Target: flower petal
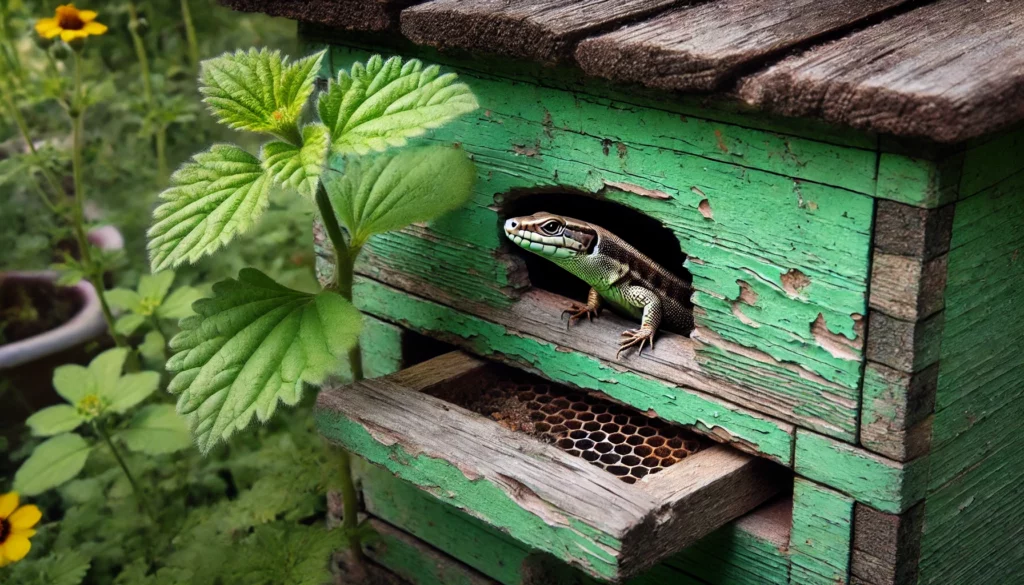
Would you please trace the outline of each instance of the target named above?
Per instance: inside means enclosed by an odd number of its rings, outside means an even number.
[[[55,28],[59,30],[59,26],[55,18],[42,18],[37,21],[35,25],[35,29],[38,33],[42,35],[46,33],[46,32]]]
[[[83,30],[63,30],[60,34],[62,40],[66,42],[70,42],[78,38],[85,38],[89,36],[89,34]]]
[[[22,529],[18,530],[12,530],[11,535],[18,535],[22,536],[26,538],[30,538],[37,534],[37,531],[33,529]]]
[[[3,555],[5,559],[11,562],[16,562],[21,560],[27,555],[31,548],[31,544],[28,538],[21,535],[12,534],[6,540],[3,545]]]
[[[42,517],[41,512],[37,506],[33,505],[27,505],[21,507],[7,518],[12,528],[16,532],[20,529],[28,529],[36,525]]]
[[[87,10],[80,10],[78,13],[79,18],[84,22],[89,22],[95,19],[98,15],[97,11]]]
[[[13,513],[17,509],[19,502],[19,496],[17,492],[11,492],[1,495],[0,496],[0,519],[5,519]]]
[[[107,26],[97,22],[87,22],[81,31],[82,32],[88,35],[101,35],[108,31],[108,27]]]

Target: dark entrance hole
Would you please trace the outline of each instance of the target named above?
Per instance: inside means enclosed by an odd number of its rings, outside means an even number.
[[[562,190],[552,191],[512,192],[502,197],[499,230],[506,218],[529,215],[542,211],[566,216],[596,224],[626,241],[667,270],[689,283],[693,278],[683,266],[686,256],[677,237],[658,220],[626,206],[589,195]],[[523,250],[506,239],[506,247],[525,260],[531,286],[585,303],[589,289],[586,283],[548,260]],[[688,336],[689,331],[675,331]]]

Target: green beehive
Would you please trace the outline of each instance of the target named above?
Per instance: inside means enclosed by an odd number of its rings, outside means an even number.
[[[374,319],[364,335],[367,371],[385,377],[322,393],[318,417],[323,435],[359,454],[363,503],[382,539],[366,546],[370,560],[410,584],[619,582],[635,584],[1010,584],[1024,576],[1020,479],[1024,476],[1024,259],[1024,133],[1024,14],[1017,3],[1001,0],[755,2],[720,0],[694,4],[673,0],[408,0],[280,2],[229,0],[229,5],[300,19],[300,37],[311,49],[329,46],[324,78],[376,54],[422,59],[458,73],[477,95],[481,109],[433,133],[429,139],[461,145],[480,172],[471,204],[441,220],[372,239],[356,270],[355,303]],[[544,211],[575,217],[605,227],[693,285],[693,331],[659,332],[653,349],[619,351],[620,334],[637,323],[610,312],[568,328],[562,311],[586,300],[587,288],[573,276],[514,246],[501,229],[506,219]]]

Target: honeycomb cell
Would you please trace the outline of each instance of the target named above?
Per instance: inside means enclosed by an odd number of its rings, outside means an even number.
[[[641,462],[641,458],[634,455],[627,455],[621,458],[621,463],[631,467],[639,465]]]
[[[591,450],[594,446],[594,442],[589,439],[580,439],[576,441],[575,446],[577,449],[584,450]]]
[[[569,407],[571,403],[564,398],[556,398],[550,403],[556,406],[560,409],[565,409]]]
[[[615,433],[619,431],[619,425],[609,422],[602,425],[602,430],[608,433]]]
[[[660,447],[665,444],[665,438],[658,436],[650,436],[646,441],[647,444],[652,447]]]
[[[637,427],[632,424],[626,424],[621,427],[621,432],[628,435],[631,435],[637,432]]]
[[[568,420],[564,423],[566,427],[571,430],[578,430],[583,427],[583,423],[578,420]]]
[[[536,422],[537,421],[542,421],[545,417],[544,413],[535,411],[530,413],[530,419]]]
[[[594,421],[595,415],[591,412],[581,412],[576,417],[578,420],[586,422],[590,421]]]
[[[583,450],[582,454],[582,458],[590,462],[594,462],[598,460],[601,455],[595,451],[591,450]]]
[[[614,447],[615,452],[621,455],[627,455],[633,452],[632,446],[625,444],[619,444]]]
[[[591,421],[583,424],[583,429],[591,432],[598,431],[601,427],[600,423],[595,421]]]
[[[613,419],[613,415],[606,413],[597,413],[596,408],[591,410],[597,414],[596,421],[600,423],[608,423]]]
[[[559,435],[568,431],[566,426],[562,424],[558,424],[551,427],[549,432],[554,435]]]
[[[614,444],[619,444],[625,442],[626,437],[620,433],[614,433],[609,435],[607,440]]]
[[[591,411],[597,414],[602,414],[607,412],[608,408],[605,404],[595,404],[591,406]]]
[[[623,425],[628,424],[630,417],[624,414],[616,414],[613,419],[616,424]]]
[[[641,457],[647,457],[653,453],[653,448],[646,445],[637,445],[634,449],[635,454]]]
[[[545,422],[538,422],[534,425],[536,432],[541,433],[548,433],[551,429],[551,425]]]
[[[683,443],[684,445],[683,439],[678,437],[674,437],[667,442],[668,446],[673,449],[679,449],[683,448]]]
[[[568,449],[572,448],[576,445],[574,441],[568,438],[562,438],[557,441],[556,444],[559,448]]]
[[[610,452],[614,447],[611,443],[601,442],[595,445],[595,450],[602,454]]]
[[[644,426],[639,428],[637,432],[642,436],[649,437],[653,436],[657,434],[657,430],[650,426]]]
[[[552,397],[545,393],[543,394],[538,394],[536,398],[536,401],[540,403],[547,403],[551,401]]]
[[[689,452],[683,449],[675,449],[671,454],[674,458],[681,459],[689,455]]]
[[[599,443],[603,441],[607,438],[606,434],[600,431],[592,432],[590,436],[591,439]]]
[[[600,457],[600,462],[607,464],[614,464],[620,462],[620,455],[613,453],[606,453]]]
[[[551,403],[547,403],[541,407],[541,411],[547,414],[553,414],[558,412],[559,408]]]
[[[631,435],[627,437],[627,444],[635,446],[641,446],[644,442],[644,437],[637,435]]]
[[[553,425],[557,425],[563,423],[565,419],[561,416],[557,414],[549,415],[545,420],[549,423]]]
[[[582,402],[573,402],[571,405],[571,409],[577,412],[584,412],[589,410],[589,405]]]
[[[651,471],[646,468],[642,467],[635,467],[630,470],[630,475],[631,475],[637,478],[642,478],[648,475]]]
[[[661,462],[660,458],[654,456],[650,456],[643,459],[641,463],[644,467],[654,468],[659,466]]]
[[[582,430],[574,430],[569,433],[569,437],[573,439],[583,439],[585,438],[590,434],[586,431]]]
[[[663,458],[670,457],[672,453],[670,449],[666,447],[658,447],[654,450],[654,454],[656,457]]]

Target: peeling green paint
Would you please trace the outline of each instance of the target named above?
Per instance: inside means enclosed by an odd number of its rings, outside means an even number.
[[[790,542],[791,566],[790,582],[794,585],[834,585],[847,583],[849,578],[849,567],[852,543],[854,499],[797,477],[794,487],[793,527]]]
[[[792,437],[787,429],[768,419],[759,417],[732,406],[702,398],[688,391],[627,371],[619,371],[592,357],[576,352],[567,352],[550,343],[522,336],[501,326],[442,305],[406,294],[366,278],[356,278],[354,289],[355,301],[360,310],[411,329],[447,338],[481,355],[501,354],[553,380],[603,392],[640,410],[651,410],[664,419],[712,432],[719,429],[758,452],[787,466],[791,460]]]

